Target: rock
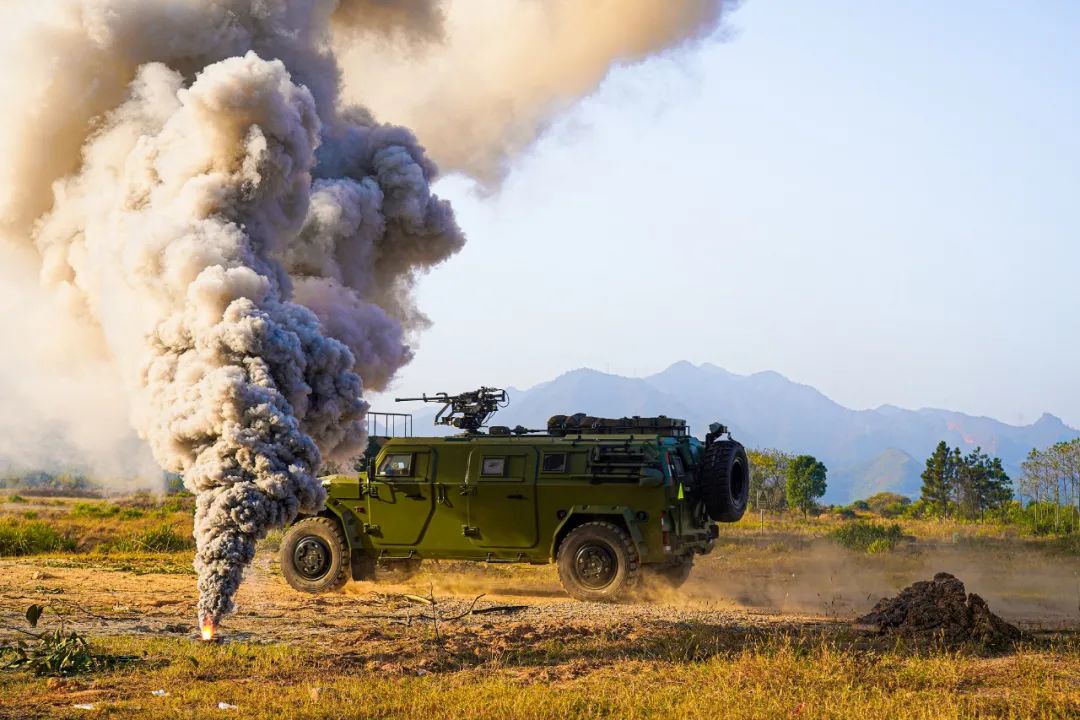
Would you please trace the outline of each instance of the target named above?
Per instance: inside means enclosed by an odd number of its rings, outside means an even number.
[[[894,598],[886,598],[879,601],[869,613],[856,620],[856,626],[871,626],[880,634],[905,636],[918,641],[931,641],[953,646],[973,643],[990,648],[1006,648],[1021,637],[1019,630],[991,612],[986,602],[978,595],[966,593],[964,584],[951,574],[942,572],[935,575],[933,580],[917,582],[902,591]]]

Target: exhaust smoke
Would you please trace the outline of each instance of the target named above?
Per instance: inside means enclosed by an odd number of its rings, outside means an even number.
[[[378,123],[369,109],[343,100],[340,87],[361,98],[367,83],[381,100],[411,96],[437,124],[446,101],[446,128],[465,128],[468,91],[452,102],[454,83],[431,95],[423,53],[454,46],[469,4],[348,0],[59,0],[50,3],[8,2],[0,12],[0,88],[9,112],[0,125],[0,264],[6,289],[28,287],[27,275],[37,274],[49,298],[28,314],[51,343],[24,342],[20,320],[6,317],[0,331],[24,357],[22,385],[29,388],[59,376],[102,378],[86,407],[66,407],[72,423],[90,428],[102,423],[102,395],[129,408],[131,422],[161,467],[180,474],[197,497],[195,527],[200,624],[215,627],[227,612],[257,543],[269,530],[322,509],[326,494],[314,475],[325,460],[352,460],[365,445],[363,390],[382,389],[411,357],[410,339],[428,323],[410,293],[416,277],[461,250],[465,240],[449,206],[430,191],[438,169],[409,129]],[[481,173],[532,138],[551,109],[592,88],[615,58],[639,57],[700,33],[719,19],[720,0],[686,3],[599,3],[606,10],[582,14],[582,32],[599,23],[612,38],[624,28],[631,40],[604,43],[588,55],[588,74],[521,90],[534,97],[509,125],[490,121],[490,104],[475,104],[476,129],[459,144],[432,125],[441,154],[455,167]],[[415,81],[380,68],[411,56]],[[562,29],[575,13],[566,1],[549,4]],[[383,52],[337,60],[348,44]],[[497,149],[479,164],[467,160],[484,144]],[[518,12],[537,13],[535,2],[520,2]],[[640,37],[661,19],[659,34]],[[550,39],[568,42],[575,34],[559,33]],[[399,81],[390,95],[374,90]]]

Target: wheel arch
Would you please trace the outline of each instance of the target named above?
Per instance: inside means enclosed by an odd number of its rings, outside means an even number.
[[[638,552],[639,556],[644,556],[646,549],[643,536],[636,520],[634,511],[630,508],[625,506],[586,506],[572,506],[556,528],[550,548],[550,557],[553,562],[557,555],[559,546],[569,533],[576,528],[589,522],[600,521],[610,522],[628,533]]]

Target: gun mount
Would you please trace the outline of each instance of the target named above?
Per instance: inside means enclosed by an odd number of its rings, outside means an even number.
[[[482,387],[477,390],[449,396],[446,392],[409,398],[395,398],[395,402],[417,402],[440,403],[444,405],[435,416],[435,424],[456,427],[468,433],[478,433],[496,411],[509,405],[509,396],[505,390],[491,387]]]

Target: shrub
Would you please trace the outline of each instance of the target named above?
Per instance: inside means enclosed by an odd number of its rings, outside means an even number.
[[[74,550],[75,542],[69,538],[61,535],[46,522],[9,518],[0,519],[0,556],[17,556]]]
[[[103,545],[103,549],[127,552],[175,552],[190,549],[194,544],[193,538],[177,533],[172,526],[167,523],[163,523],[156,526],[149,528],[142,532],[124,537]]]
[[[70,513],[72,517],[97,518],[104,518],[116,516],[120,513],[121,509],[119,506],[106,503],[77,502],[73,505]]]
[[[848,549],[862,552],[877,553],[891,551],[903,537],[902,527],[896,523],[885,525],[864,521],[855,521],[834,529],[829,536]]]
[[[187,513],[193,512],[194,507],[193,496],[189,494],[184,495],[179,495],[170,497],[163,501],[158,509],[158,515],[163,516],[170,513],[182,512]]]
[[[28,502],[25,498],[17,494],[16,494],[9,497],[8,500],[9,502],[19,504],[24,504]]]
[[[892,539],[879,538],[872,541],[866,549],[867,554],[873,555],[892,551],[896,543]]]
[[[111,669],[133,658],[95,653],[84,636],[74,631],[66,631],[62,626],[50,632],[38,633],[23,631],[35,640],[29,643],[22,639],[13,643],[0,644],[0,669],[25,670],[37,676],[71,676],[101,670]],[[39,620],[45,609],[40,605],[32,605],[26,611],[26,620],[32,628],[36,628]]]

